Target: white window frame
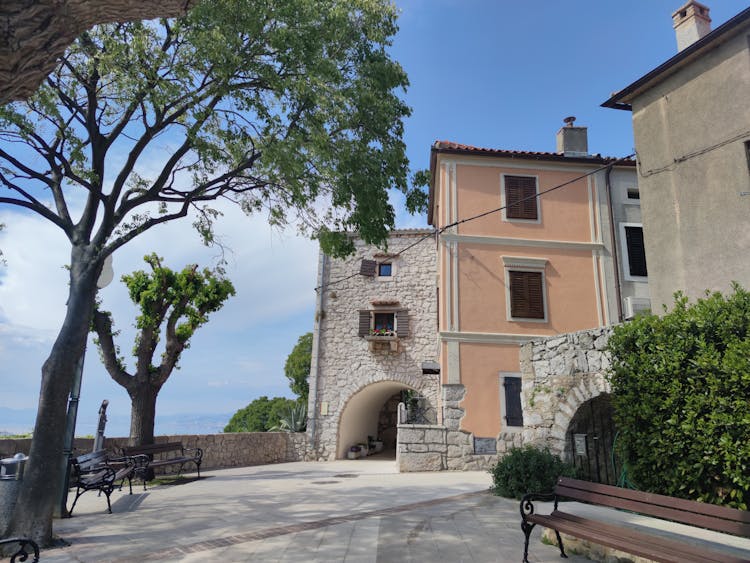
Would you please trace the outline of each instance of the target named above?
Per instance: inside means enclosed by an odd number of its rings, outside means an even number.
[[[389,314],[393,316],[393,331],[396,335],[398,334],[397,327],[397,310],[393,309],[383,308],[385,309],[374,309],[370,311],[370,329],[371,331],[375,329],[375,314]]]
[[[646,276],[634,276],[630,274],[629,253],[628,254],[627,240],[625,228],[628,227],[639,227],[643,229],[642,223],[626,222],[619,223],[620,244],[622,260],[622,272],[624,281],[647,283],[649,278]]]
[[[397,271],[396,260],[384,260],[383,262],[379,262],[376,266],[375,278],[380,282],[390,282],[395,278]],[[391,276],[380,276],[379,271],[380,264],[391,264]]]
[[[506,320],[511,322],[549,323],[548,308],[548,297],[545,268],[548,262],[547,258],[502,256],[504,268],[504,280],[506,304]],[[543,319],[520,317],[512,317],[511,312],[510,277],[509,271],[516,271],[541,273],[542,277],[542,284],[544,315]]]
[[[640,190],[638,185],[632,186],[632,185],[625,188],[625,200],[629,203],[637,204],[640,205],[640,197],[636,198],[631,198],[630,195],[631,190],[635,190],[640,194]]]
[[[507,413],[507,408],[504,383],[507,377],[512,377],[522,379],[522,374],[519,372],[511,372],[499,371],[499,378],[500,409],[500,413]],[[501,414],[501,427],[506,432],[510,432],[519,433],[523,431],[524,426],[511,426],[507,424],[507,419],[503,418],[505,415]],[[522,411],[523,409],[523,388],[521,388],[521,399]]]
[[[539,176],[537,175],[514,173],[501,173],[500,191],[502,212],[501,210],[502,221],[514,223],[539,224],[541,223],[541,208],[539,194]],[[534,220],[530,219],[508,218],[506,212],[506,197],[505,180],[506,176],[521,177],[529,177],[535,179],[536,191],[536,196],[535,201],[537,208],[537,219]]]

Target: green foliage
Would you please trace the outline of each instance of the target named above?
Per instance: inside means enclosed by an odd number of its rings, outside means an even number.
[[[206,269],[199,271],[197,265],[191,265],[178,272],[161,265],[161,259],[154,253],[143,258],[151,267],[151,273],[141,270],[122,276],[122,281],[126,284],[131,300],[139,307],[140,313],[136,320],[136,327],[140,330],[134,349],[134,354],[138,354],[141,339],[146,335],[154,339],[152,349],[159,340],[159,330],[166,319],[165,331],[168,338],[172,335],[185,348],[189,347],[189,340],[200,326],[208,322],[209,314],[218,311],[229,297],[235,294],[235,290],[230,280],[223,278],[221,271],[213,271]]]
[[[388,0],[217,0],[200,3],[180,19],[117,23],[99,26],[82,35],[66,52],[61,64],[30,100],[0,107],[1,140],[26,145],[29,150],[0,151],[0,170],[16,201],[59,225],[70,238],[74,225],[61,205],[65,192],[92,194],[86,213],[102,213],[100,245],[114,232],[116,247],[160,222],[181,218],[190,206],[199,215],[194,225],[207,242],[213,241],[212,225],[218,211],[204,205],[223,196],[250,212],[266,211],[271,224],[285,225],[289,214],[333,256],[354,250],[346,236],[331,236],[331,232],[356,232],[367,242],[384,244],[396,214],[388,200],[388,189],[412,192],[408,185],[403,121],[412,112],[402,99],[409,80],[401,66],[387,53],[397,29],[397,8]],[[23,190],[29,184],[55,192],[56,209],[48,209]],[[96,221],[87,216],[81,227],[92,230]]]
[[[232,417],[223,432],[265,432],[280,426],[281,422],[298,403],[294,400],[281,397],[270,399],[266,396],[262,396],[253,401],[246,407],[237,411]]]
[[[750,294],[735,284],[732,295],[710,294],[691,305],[682,294],[676,294],[674,310],[662,317],[645,315],[615,329],[609,343],[612,360],[611,379],[616,423],[619,430],[618,446],[634,482],[644,490],[748,510],[750,503],[750,330]]]
[[[285,375],[289,381],[290,389],[300,398],[300,402],[306,405],[308,396],[309,388],[308,378],[310,373],[313,335],[309,332],[299,337],[297,343],[287,358],[284,368]]]
[[[512,448],[489,470],[493,480],[493,493],[499,496],[520,499],[527,493],[551,493],[559,476],[576,477],[576,469],[570,464],[564,462],[557,456],[545,449],[539,449],[531,445],[518,448]]]
[[[300,402],[297,402],[294,406],[290,407],[283,417],[281,417],[279,425],[271,428],[270,431],[297,432],[301,432],[305,431],[307,422],[307,405]]]

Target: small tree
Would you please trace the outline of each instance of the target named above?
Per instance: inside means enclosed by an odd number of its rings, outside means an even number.
[[[181,272],[175,272],[161,264],[160,258],[153,254],[144,258],[151,268],[151,272],[139,271],[121,277],[128,289],[131,300],[139,307],[140,313],[136,320],[137,334],[133,351],[136,358],[135,372],[129,374],[114,342],[113,324],[111,313],[95,309],[93,326],[98,336],[97,342],[104,365],[112,379],[125,388],[131,399],[131,416],[130,439],[132,445],[152,444],[154,440],[154,427],[157,395],[178,364],[181,354],[190,344],[190,339],[198,328],[207,322],[209,313],[219,310],[229,296],[236,294],[232,282],[205,268],[201,273],[196,265],[185,267]],[[155,365],[154,356],[162,336],[165,344],[160,363]]]
[[[727,297],[715,292],[689,306],[687,297],[677,294],[674,309],[663,317],[644,315],[616,328],[609,341],[609,349],[612,354],[611,378],[615,421],[619,430],[618,445],[634,482],[641,488],[649,491],[745,509],[750,505],[750,321],[750,294],[735,284],[733,293]]]
[[[289,381],[290,388],[299,398],[300,402],[306,404],[308,399],[309,385],[308,379],[310,372],[312,349],[313,334],[309,332],[300,337],[293,349],[287,358],[284,368],[285,375]]]
[[[286,416],[288,412],[296,406],[297,402],[291,399],[280,397],[275,397],[271,400],[266,396],[262,396],[253,401],[246,407],[237,411],[232,417],[227,425],[224,429],[224,432],[266,432],[275,427],[279,427],[282,419]]]

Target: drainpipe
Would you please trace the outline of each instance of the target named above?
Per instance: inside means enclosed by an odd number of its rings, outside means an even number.
[[[623,317],[621,289],[619,269],[618,248],[616,237],[616,232],[614,222],[614,217],[611,192],[611,181],[610,177],[613,168],[611,164],[605,171],[605,182],[607,199],[607,203],[609,214],[613,262],[614,270],[615,288],[618,316],[618,323],[622,323]]]
[[[315,448],[315,441],[316,423],[319,412],[317,401],[317,396],[319,373],[320,335],[320,328],[325,315],[325,296],[327,289],[324,285],[327,281],[327,276],[326,271],[328,263],[328,257],[321,250],[319,259],[317,285],[318,286],[316,302],[315,320],[313,333],[312,354],[309,381],[308,418],[309,447]]]

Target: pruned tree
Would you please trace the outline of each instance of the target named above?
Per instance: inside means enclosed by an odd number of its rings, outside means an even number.
[[[387,0],[217,0],[196,5],[184,18],[145,23],[136,22],[101,26],[81,35],[61,58],[61,62],[31,99],[0,108],[0,203],[35,213],[58,227],[71,244],[68,302],[62,326],[44,366],[34,436],[28,464],[9,532],[47,543],[51,538],[53,505],[58,494],[66,404],[93,315],[98,279],[105,258],[139,235],[159,225],[195,214],[198,231],[210,242],[217,211],[206,205],[218,199],[234,202],[248,212],[267,211],[273,224],[284,225],[288,214],[330,254],[339,255],[354,248],[344,233],[355,230],[368,243],[384,244],[395,213],[388,201],[389,187],[408,192],[402,121],[410,112],[399,96],[408,83],[403,69],[388,56],[387,48],[396,29],[396,8]]]
[[[299,337],[299,338],[293,349],[286,359],[284,370],[285,375],[289,381],[290,389],[298,396],[301,403],[306,405],[309,391],[309,377],[311,365],[313,334],[309,332]]]
[[[104,366],[112,379],[126,390],[131,400],[131,415],[130,438],[131,445],[153,444],[157,395],[175,369],[184,350],[189,347],[191,338],[197,329],[208,321],[208,315],[219,310],[230,296],[236,294],[233,285],[218,272],[207,270],[199,271],[197,265],[188,266],[178,273],[163,265],[159,256],[152,254],[143,258],[151,268],[151,273],[141,270],[122,277],[131,299],[137,306],[140,313],[136,320],[137,333],[133,353],[136,359],[134,373],[129,373],[116,345],[111,313],[96,308],[94,312],[93,327],[98,337],[97,342]],[[153,360],[163,336],[164,348],[158,366]]]

